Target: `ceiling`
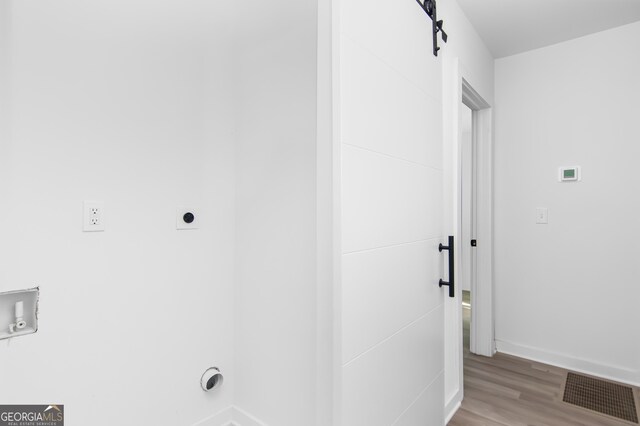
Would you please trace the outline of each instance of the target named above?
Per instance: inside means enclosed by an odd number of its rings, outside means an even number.
[[[554,44],[637,21],[640,21],[640,0],[464,0],[457,1],[495,58],[499,58]]]

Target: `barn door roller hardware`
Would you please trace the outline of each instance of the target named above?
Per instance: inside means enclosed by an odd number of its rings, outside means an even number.
[[[446,43],[448,38],[447,34],[443,29],[443,20],[437,20],[437,13],[436,0],[415,0],[430,18],[431,18],[432,22],[433,48],[433,52],[434,56],[438,56],[438,51],[441,49],[438,45],[438,41],[437,36],[438,32],[442,32],[442,40]]]

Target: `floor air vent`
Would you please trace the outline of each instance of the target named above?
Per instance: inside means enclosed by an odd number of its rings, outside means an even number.
[[[584,408],[638,424],[638,416],[635,403],[633,389],[630,387],[572,373],[568,373],[563,399],[563,401]]]

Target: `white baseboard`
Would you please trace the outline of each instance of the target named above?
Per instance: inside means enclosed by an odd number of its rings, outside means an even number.
[[[578,358],[556,353],[503,341],[496,340],[496,347],[498,352],[547,364],[601,378],[636,386],[640,386],[640,372]]]
[[[191,426],[268,426],[266,423],[262,422],[255,417],[249,414],[243,410],[235,406],[231,406],[211,416],[196,423]]]
[[[458,398],[456,396],[445,408],[445,425],[447,425],[456,413],[461,406],[461,401],[456,399]]]
[[[457,390],[450,396],[445,394],[445,405],[444,410],[445,424],[446,426],[453,417],[460,407],[464,396],[463,389],[461,386],[457,386]]]
[[[232,406],[223,410],[192,425],[193,426],[228,426],[233,425],[232,421],[233,415],[233,408]]]
[[[232,424],[235,426],[269,426],[263,422],[239,408],[234,406],[233,409]]]

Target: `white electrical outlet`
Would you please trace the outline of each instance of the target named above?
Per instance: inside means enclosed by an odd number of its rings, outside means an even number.
[[[83,227],[83,232],[90,232],[105,231],[104,202],[95,202],[85,201],[84,204]]]

